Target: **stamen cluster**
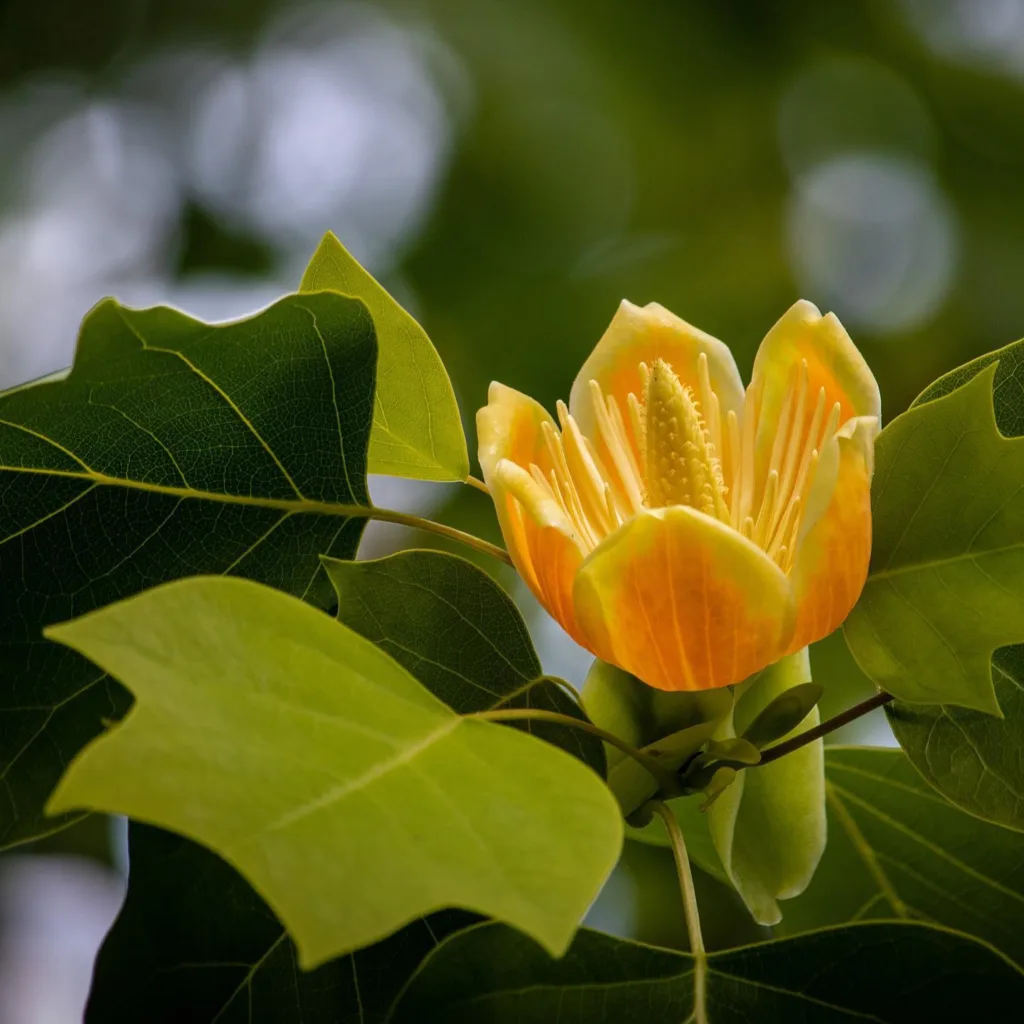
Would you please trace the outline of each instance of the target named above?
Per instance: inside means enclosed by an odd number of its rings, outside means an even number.
[[[826,388],[819,388],[812,411],[809,407],[808,362],[795,366],[776,423],[766,422],[760,386],[748,387],[741,415],[730,409],[724,417],[710,378],[707,357],[702,354],[698,362],[698,394],[681,382],[669,363],[657,358],[650,367],[640,363],[641,396],[629,392],[625,416],[614,397],[603,393],[595,380],[588,382],[597,433],[593,442],[585,436],[563,402],[557,404],[560,432],[547,422],[542,429],[551,465],[546,472],[534,463],[528,467],[533,501],[553,500],[572,526],[580,551],[588,554],[606,537],[643,508],[686,505],[726,523],[759,546],[787,573],[792,567],[807,500],[818,466],[819,454],[838,428],[841,408],[836,402],[826,416]],[[771,444],[767,461],[756,455]]]

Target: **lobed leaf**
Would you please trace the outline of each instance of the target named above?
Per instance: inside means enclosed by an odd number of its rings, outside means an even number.
[[[306,1024],[383,1024],[394,1000],[419,963],[446,935],[475,921],[471,914],[449,910],[412,922],[383,941],[307,972],[299,969],[295,947],[279,920],[240,875],[214,853],[181,837],[133,822],[129,830],[130,879],[127,901],[97,957],[85,1024],[240,1024],[302,1021]]]
[[[475,925],[444,940],[426,959],[392,1012],[391,1024],[516,1024],[527,1021],[533,1024],[681,1024],[749,1024],[754,1021],[814,1022],[860,1020],[897,1024],[920,1020],[971,1020],[984,1006],[986,1021],[1015,1021],[1024,995],[1024,975],[991,947],[960,933],[922,924],[889,922],[854,925],[708,955],[705,1012],[695,1007],[695,959],[685,954],[626,941],[584,929],[561,960],[553,960],[539,947],[509,928],[493,924]]]
[[[997,365],[990,363],[955,390],[916,405],[893,421],[880,435],[876,447],[877,462],[872,495],[874,531],[870,572],[862,595],[845,626],[846,637],[861,668],[879,686],[903,701],[954,705],[1000,715],[990,668],[994,651],[999,647],[1024,641],[1024,492],[1018,483],[1024,474],[1024,439],[1004,436],[997,427],[992,391]]]
[[[363,300],[372,314],[379,345],[377,387],[369,449],[369,472],[436,481],[463,481],[469,474],[468,450],[457,403],[446,369],[422,327],[407,313],[347,251],[331,232],[324,237],[304,274],[300,288],[302,292],[329,290]]]
[[[789,902],[774,934],[793,935],[813,929],[875,919],[921,920],[936,923],[985,940],[1024,966],[1024,938],[1019,927],[1024,903],[1024,835],[977,819],[939,797],[900,750],[833,746],[825,751],[828,811],[828,844],[807,891]],[[724,881],[724,870],[712,844],[706,815],[696,810],[700,799],[691,797],[670,802],[680,823],[691,859],[703,870]],[[640,831],[630,830],[631,838],[667,846],[664,831],[657,822]]]
[[[1017,753],[1024,742],[1024,646],[1009,646],[996,651],[992,660],[992,677],[997,701],[1005,717],[1000,718],[953,705],[892,703],[885,708],[896,737],[920,773],[947,798],[974,815],[1024,831],[1024,765]],[[948,395],[974,378],[983,370],[996,364],[991,393],[996,425],[1002,437],[1018,437],[1024,434],[1024,342],[1017,342],[966,364],[934,382],[914,403],[920,405]]]
[[[50,803],[56,813],[86,807],[166,827],[207,845],[240,871],[274,910],[293,936],[304,969],[376,941],[418,916],[455,905],[513,923],[556,953],[562,952],[618,856],[623,831],[614,799],[595,774],[565,753],[514,730],[455,714],[378,647],[297,599],[248,581],[210,577],[174,582],[50,629],[50,635],[94,660],[131,689],[137,702],[126,718],[75,758]]]
[[[922,776],[950,801],[979,818],[1024,832],[1024,761],[1019,754],[1024,744],[1024,646],[1018,645],[999,649],[993,657],[992,667],[995,692],[1003,714],[1002,718],[950,705],[924,705],[895,702],[886,708],[888,720],[898,741]]]
[[[811,928],[874,918],[900,918],[932,921],[985,940],[1024,966],[1024,937],[1019,926],[1024,908],[1024,835],[980,821],[944,801],[919,775],[900,750],[837,747],[826,751],[829,843],[810,888],[790,904],[779,931],[788,935]]]
[[[257,579],[321,605],[330,601],[331,589],[319,565],[320,553],[354,556],[368,504],[365,475],[376,358],[373,324],[362,303],[328,293],[286,298],[245,321],[212,327],[170,309],[129,310],[110,300],[100,303],[83,322],[74,366],[67,376],[0,394],[0,666],[3,680],[0,696],[0,846],[29,840],[74,818],[45,819],[42,806],[70,758],[128,705],[126,692],[78,654],[43,639],[43,626],[84,613],[164,581],[197,573],[224,573]]]

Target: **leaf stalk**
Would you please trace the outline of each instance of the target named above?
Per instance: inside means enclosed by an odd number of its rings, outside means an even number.
[[[674,776],[661,765],[656,759],[636,748],[613,733],[603,729],[586,720],[577,718],[557,712],[533,708],[535,709],[498,709],[481,711],[469,714],[463,717],[491,721],[536,720],[547,721],[588,732],[620,750],[643,766],[658,782],[660,787],[670,792],[677,788]]]
[[[659,800],[652,800],[646,806],[661,818],[669,837],[678,876],[691,954],[694,961],[694,1009],[692,1017],[694,1024],[707,1024],[706,991],[707,967],[707,957],[702,934],[699,912],[690,864],[683,834],[675,815],[665,803]]]

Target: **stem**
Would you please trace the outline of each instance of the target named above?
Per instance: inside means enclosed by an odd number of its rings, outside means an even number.
[[[489,496],[490,492],[488,487],[485,482],[472,475],[470,475],[465,478],[465,483]]]
[[[790,739],[764,750],[758,765],[763,765],[778,759],[842,727],[893,700],[893,695],[885,692],[880,692],[845,711]]]
[[[617,748],[643,766],[658,782],[660,787],[674,788],[675,778],[656,759],[631,745],[614,734],[603,729],[588,721],[556,712],[535,708],[533,709],[495,709],[471,713],[462,717],[492,721],[517,720],[529,719],[546,721],[585,731],[600,738],[605,742]]]
[[[659,800],[652,800],[646,806],[661,818],[669,837],[678,876],[691,952],[694,962],[694,1009],[692,1018],[695,1024],[707,1024],[706,993],[707,958],[701,928],[699,912],[690,864],[683,835],[676,816],[666,804]]]
[[[361,509],[357,513],[376,520],[393,523],[434,533],[457,541],[512,566],[513,562],[505,549],[463,531],[414,515],[377,507],[366,507],[365,511]]]

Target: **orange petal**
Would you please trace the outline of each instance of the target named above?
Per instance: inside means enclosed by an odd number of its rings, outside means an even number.
[[[662,690],[702,690],[738,682],[780,658],[788,645],[794,619],[790,581],[765,553],[733,529],[687,506],[642,511],[603,542],[584,562],[578,573],[574,593],[577,617],[588,649]]]
[[[584,556],[571,524],[556,503],[545,496],[527,471],[532,462],[546,473],[551,469],[551,458],[543,437],[542,423],[554,424],[552,418],[534,399],[494,381],[489,389],[488,405],[477,412],[477,424],[479,444],[478,454],[485,481],[492,495],[504,539],[517,571],[547,611],[579,642],[579,633],[572,600],[573,579]]]
[[[743,387],[733,356],[726,345],[687,323],[655,302],[641,308],[623,299],[611,323],[580,371],[571,390],[569,408],[584,434],[596,445],[600,454],[604,456],[593,409],[589,382],[595,379],[604,394],[614,398],[623,416],[628,417],[628,396],[631,392],[641,399],[643,393],[639,364],[644,361],[650,368],[659,357],[668,363],[682,383],[690,387],[699,400],[701,393],[697,361],[702,353],[707,356],[710,382],[717,396],[723,424],[729,410],[740,416],[743,405]]]
[[[875,417],[857,417],[845,424],[825,452],[812,492],[791,578],[797,609],[796,629],[787,653],[791,653],[831,633],[844,621],[860,596],[868,571],[872,538],[870,488],[873,465],[873,446],[879,423]]]

